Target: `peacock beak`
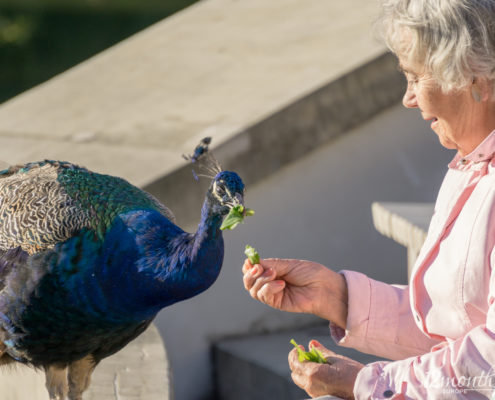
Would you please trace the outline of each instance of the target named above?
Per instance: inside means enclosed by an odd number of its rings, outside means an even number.
[[[239,193],[236,193],[233,199],[233,207],[240,205],[244,205],[244,199],[243,194]]]

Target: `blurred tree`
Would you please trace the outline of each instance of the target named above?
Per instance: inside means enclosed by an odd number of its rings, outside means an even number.
[[[0,0],[0,103],[50,78],[156,22],[195,2],[197,0]]]

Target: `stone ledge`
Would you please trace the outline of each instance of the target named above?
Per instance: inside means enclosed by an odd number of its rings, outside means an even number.
[[[372,204],[372,213],[374,225],[378,232],[406,247],[408,252],[408,275],[409,277],[417,257],[426,237],[430,220],[433,214],[434,203],[408,203],[376,202]]]
[[[163,342],[155,326],[151,325],[145,332],[119,352],[103,360],[97,367],[93,375],[90,387],[84,394],[84,400],[173,400],[172,381],[167,356]],[[22,366],[7,368],[0,370],[0,386],[1,390],[0,399],[5,400],[48,400],[48,394],[45,388],[45,377],[43,372]]]

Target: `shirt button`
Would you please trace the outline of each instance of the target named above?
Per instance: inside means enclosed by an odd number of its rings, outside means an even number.
[[[464,158],[460,160],[460,163],[463,165],[467,164],[468,160]]]
[[[395,393],[391,390],[386,390],[383,394],[384,397],[387,398],[391,398],[394,394]]]

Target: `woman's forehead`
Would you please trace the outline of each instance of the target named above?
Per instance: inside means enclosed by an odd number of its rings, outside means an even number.
[[[413,54],[407,53],[401,53],[397,54],[398,66],[401,71],[406,72],[413,73],[418,75],[422,75],[429,74],[425,64],[423,60],[416,59]]]
[[[424,65],[423,67],[419,62],[415,62],[405,57],[398,56],[398,67],[404,72],[417,73],[417,74],[421,73],[424,69]]]

